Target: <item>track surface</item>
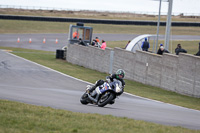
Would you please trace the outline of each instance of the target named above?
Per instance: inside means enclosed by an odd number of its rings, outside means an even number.
[[[19,47],[31,49],[42,50],[50,51],[54,51],[63,47],[64,46],[66,46],[68,42],[68,34],[0,34],[0,46],[15,47]],[[100,40],[103,39],[106,41],[118,41],[127,40],[125,41],[131,40],[139,35],[133,34],[93,34],[93,38],[97,37],[96,36],[100,38]],[[200,36],[181,35],[173,35],[172,38],[172,40],[199,40]],[[162,34],[159,38],[159,39],[164,40],[164,36]],[[46,39],[46,43],[44,45],[43,42],[44,37]],[[32,42],[33,43],[29,44],[29,40],[31,37]],[[20,43],[17,43],[17,39],[20,38]],[[55,42],[56,38],[58,39],[58,43],[56,44]],[[121,44],[125,47],[126,44]]]
[[[118,99],[114,105],[109,105],[102,108],[94,105],[82,105],[79,100],[82,94],[84,93],[85,87],[88,83],[60,73],[56,72],[52,70],[15,56],[6,52],[0,50],[0,99],[6,99],[10,100],[23,102],[25,103],[39,105],[68,110],[76,112],[89,113],[109,114],[115,116],[133,118],[137,120],[144,120],[166,125],[180,126],[192,129],[200,129],[200,111],[185,108],[177,106],[155,101],[142,98],[135,96],[124,94]]]

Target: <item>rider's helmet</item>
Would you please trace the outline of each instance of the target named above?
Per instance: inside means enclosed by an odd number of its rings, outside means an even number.
[[[125,75],[125,71],[122,69],[118,69],[116,73],[116,77],[119,79],[123,79]]]

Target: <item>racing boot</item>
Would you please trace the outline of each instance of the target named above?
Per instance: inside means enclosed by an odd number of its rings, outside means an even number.
[[[87,89],[88,93],[93,91],[93,89],[94,91],[96,87],[101,85],[105,82],[103,80],[99,80],[97,81],[96,81],[95,85],[93,87],[89,86],[91,87]]]
[[[114,99],[108,104],[114,104],[115,103],[115,99]]]
[[[86,93],[90,93],[94,90],[96,90],[94,89],[98,86],[94,85],[93,87],[89,86],[91,87],[87,87],[86,91],[88,92]]]

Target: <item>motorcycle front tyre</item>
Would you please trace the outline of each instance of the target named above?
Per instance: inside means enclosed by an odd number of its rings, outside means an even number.
[[[102,102],[101,103],[101,99],[104,95],[101,96],[97,104],[98,104],[99,107],[103,107],[109,103],[114,99],[115,95],[115,94],[111,92],[107,92],[109,93],[109,96]]]
[[[88,94],[87,96],[86,91],[82,96],[80,100],[81,103],[86,105],[86,104],[90,103],[88,101]]]

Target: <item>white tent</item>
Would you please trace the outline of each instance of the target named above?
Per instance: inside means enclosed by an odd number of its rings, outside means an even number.
[[[126,48],[126,50],[131,51],[135,53],[137,49],[138,50],[142,50],[141,46],[143,41],[144,41],[146,37],[148,41],[149,39],[149,37],[154,37],[157,35],[143,34],[145,35],[141,35],[133,39]]]

